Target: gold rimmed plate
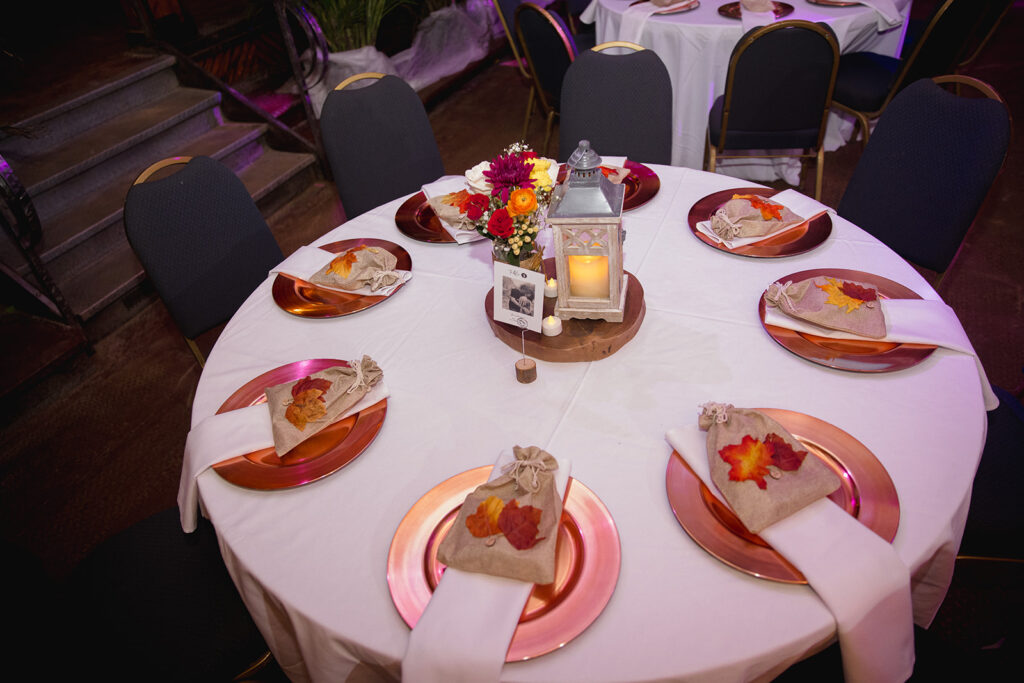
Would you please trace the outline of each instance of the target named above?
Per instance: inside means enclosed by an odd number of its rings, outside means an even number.
[[[623,203],[623,211],[635,209],[645,204],[658,194],[660,187],[660,180],[655,171],[640,163],[627,159],[624,166],[630,171],[622,183],[625,187]],[[568,169],[567,164],[560,164],[557,180],[560,184],[565,180]]]
[[[406,283],[399,284],[388,296],[354,294],[339,290],[321,287],[303,280],[279,273],[272,286],[272,295],[276,304],[287,312],[301,317],[316,318],[332,318],[351,314],[374,306],[386,300],[398,292]],[[404,248],[390,241],[370,238],[359,238],[339,241],[318,247],[332,253],[341,253],[359,246],[380,247],[393,255],[397,258],[396,270],[412,271],[412,263],[410,255]]]
[[[848,433],[829,423],[809,415],[788,410],[760,408],[759,410],[780,423],[814,456],[835,472],[842,482],[841,487],[828,498],[887,542],[892,542],[899,525],[900,514],[898,497],[892,481],[884,467],[867,447]],[[749,532],[730,509],[717,498],[691,469],[680,454],[672,451],[666,473],[667,495],[674,514],[682,527],[698,545],[725,564],[756,577],[785,583],[804,584],[808,582],[801,572],[758,536]]]
[[[359,456],[375,438],[383,423],[387,410],[387,398],[354,414],[335,422],[301,443],[283,456],[279,456],[272,447],[235,457],[213,465],[213,469],[227,481],[243,487],[264,490],[290,488],[313,482],[337,471]],[[227,399],[217,412],[221,413],[266,402],[264,391],[268,387],[300,379],[312,373],[334,366],[349,366],[347,361],[332,359],[311,359],[287,364],[264,373],[242,386]]]
[[[654,15],[666,16],[684,13],[694,10],[700,6],[699,0],[692,0],[694,1],[681,7],[676,7],[668,6],[663,9],[654,12]],[[648,2],[648,0],[637,0],[628,6],[632,6]]]
[[[830,236],[832,229],[832,219],[828,212],[813,217],[797,226],[754,243],[732,248],[711,239],[696,227],[699,222],[706,221],[735,194],[756,194],[766,197],[771,197],[780,191],[771,188],[747,187],[722,190],[703,197],[692,206],[688,214],[688,224],[695,237],[710,246],[724,252],[753,258],[775,258],[791,256],[807,252],[819,246]]]
[[[879,373],[897,371],[917,365],[933,353],[936,347],[930,345],[892,342],[868,339],[837,339],[810,334],[772,325],[765,324],[766,301],[762,293],[758,306],[760,320],[767,333],[780,345],[802,358],[818,364],[837,369],[865,373]],[[817,277],[824,276],[867,284],[875,288],[881,297],[891,299],[921,299],[920,295],[903,285],[883,277],[861,271],[844,269],[811,269],[778,278],[778,282],[800,282]]]
[[[431,243],[456,244],[458,243],[443,227],[440,220],[431,207],[424,193],[420,191],[407,199],[397,210],[395,219],[398,230],[406,236],[418,241]]]
[[[720,6],[717,11],[722,16],[733,19],[741,20],[741,7],[740,2],[731,2]],[[773,2],[773,12],[776,19],[787,16],[793,12],[794,8],[791,4],[783,2]]]
[[[621,555],[617,530],[608,510],[592,490],[570,477],[556,548],[556,578],[551,584],[535,586],[525,606],[507,653],[506,662],[530,659],[558,649],[580,634],[599,616],[613,593],[618,578]],[[445,569],[436,556],[438,547],[450,529],[466,496],[489,477],[492,466],[483,466],[459,474],[437,485],[416,502],[398,526],[389,551],[387,579],[392,599],[400,615],[410,628],[416,625]]]

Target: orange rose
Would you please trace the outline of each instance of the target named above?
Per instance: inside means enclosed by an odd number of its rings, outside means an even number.
[[[514,190],[511,194],[506,208],[510,216],[525,215],[529,214],[537,209],[537,201],[536,196],[533,190],[528,188]]]

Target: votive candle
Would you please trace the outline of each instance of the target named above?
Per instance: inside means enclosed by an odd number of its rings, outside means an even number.
[[[546,282],[544,292],[544,296],[548,298],[553,298],[557,297],[557,281],[553,278],[549,278]]]
[[[562,320],[552,315],[549,315],[542,320],[542,332],[544,336],[558,336],[562,331]]]

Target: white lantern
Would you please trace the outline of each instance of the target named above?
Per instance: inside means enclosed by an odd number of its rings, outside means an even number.
[[[601,159],[590,147],[589,142],[583,139],[567,163],[569,170],[568,180],[554,189],[546,221],[552,228],[555,252],[558,295],[554,314],[562,319],[577,318],[622,322],[625,304],[627,279],[624,275],[622,261],[622,247],[625,234],[620,224],[625,186],[607,181],[600,167]]]

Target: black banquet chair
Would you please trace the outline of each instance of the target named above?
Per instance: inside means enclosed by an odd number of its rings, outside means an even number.
[[[67,606],[78,646],[84,650],[79,670],[97,666],[96,674],[106,681],[226,681],[248,678],[272,661],[267,645],[248,612],[222,560],[213,526],[204,519],[192,535],[182,531],[176,506],[141,521],[100,543],[73,571],[67,583]]]
[[[832,102],[837,108],[853,115],[861,130],[866,145],[870,135],[870,121],[879,117],[899,91],[918,80],[952,73],[963,56],[979,21],[986,2],[982,0],[945,0],[935,11],[909,50],[905,49],[900,59],[868,52],[845,53],[841,58]]]
[[[559,147],[558,160],[565,160],[575,150],[579,140],[588,139],[593,149],[604,155],[626,156],[633,160],[667,165],[671,163],[672,110],[672,87],[668,70],[657,54],[638,45],[616,41],[602,44],[580,53],[567,70],[562,85]],[[611,54],[611,48],[627,51],[623,54]]]
[[[937,272],[947,271],[1005,159],[1010,137],[1010,115],[1002,99],[986,84],[966,76],[948,76],[935,79],[922,79],[908,86],[894,98],[879,121],[836,209],[840,215],[874,235],[908,261]],[[936,81],[979,90],[986,97],[960,97],[942,88]]]
[[[708,115],[707,158],[708,171],[714,172],[718,158],[800,157],[816,159],[815,199],[820,199],[824,162],[824,136],[839,60],[838,44],[832,30],[822,24],[796,20],[776,22],[747,32],[732,51],[724,93],[716,99]]]
[[[396,76],[367,72],[352,76],[341,83],[325,99],[320,122],[324,147],[347,218],[352,218],[400,196],[419,190],[422,185],[434,181],[445,173],[439,150],[423,105],[418,95],[406,82]],[[371,84],[356,84],[370,79]]]
[[[567,70],[578,54],[577,46],[566,24],[558,14],[546,10],[526,1],[517,8],[515,17],[516,33],[524,52],[537,94],[537,99],[545,116],[545,134],[542,150],[543,155],[547,153],[555,117],[559,115],[562,83]]]
[[[128,241],[200,364],[206,361],[193,340],[200,334],[228,320],[255,288],[267,278],[269,270],[283,260],[283,255],[274,237],[241,180],[229,169],[215,159],[201,157],[173,157],[153,164],[138,176],[125,198],[124,219]],[[154,173],[175,164],[186,164],[171,176],[148,180]]]

